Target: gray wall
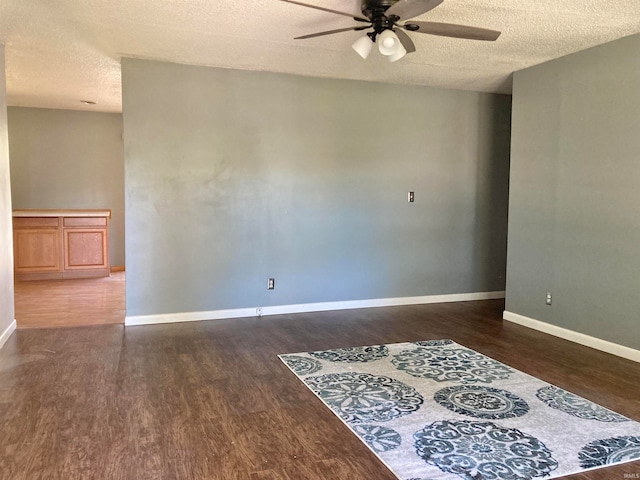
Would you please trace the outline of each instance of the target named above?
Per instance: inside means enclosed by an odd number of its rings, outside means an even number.
[[[10,107],[8,112],[11,165],[12,196],[14,209],[34,208],[112,209],[110,236],[110,260],[112,266],[124,266],[124,168],[122,130],[122,118],[120,114]]]
[[[512,151],[506,310],[633,348],[640,348],[640,221],[640,62],[640,36],[636,35],[516,73],[514,78]],[[553,307],[544,306],[546,291],[553,293]]]
[[[123,102],[125,150],[127,281],[127,316],[320,302],[503,290],[504,286],[508,187],[510,97],[478,93],[198,67],[127,59],[123,61]],[[276,289],[268,292],[265,284],[269,276],[276,278]],[[416,204],[407,204],[407,191],[416,191]]]
[[[0,336],[15,319],[14,308],[13,271],[12,228],[10,170],[7,130],[7,119],[4,45],[0,44]]]

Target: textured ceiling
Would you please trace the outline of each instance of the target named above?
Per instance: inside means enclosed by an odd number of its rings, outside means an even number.
[[[313,76],[423,85],[481,91],[510,93],[512,72],[586,48],[640,32],[640,0],[445,0],[443,4],[417,19],[470,25],[503,31],[502,36],[494,43],[455,39],[410,33],[419,50],[392,64],[375,51],[365,62],[349,46],[363,33],[351,32],[304,40],[293,40],[294,36],[355,25],[350,18],[273,0],[0,0],[0,42],[6,45],[7,92],[9,105],[121,112],[120,60],[123,56],[152,59],[188,64],[280,72]],[[315,5],[357,13],[360,0],[304,0]],[[81,104],[82,99],[97,101],[95,107]]]

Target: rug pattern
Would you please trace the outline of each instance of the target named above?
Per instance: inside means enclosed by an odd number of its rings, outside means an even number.
[[[558,477],[586,470],[640,459],[640,424],[581,397],[516,370],[448,339],[279,355],[282,361],[402,480],[527,480]]]

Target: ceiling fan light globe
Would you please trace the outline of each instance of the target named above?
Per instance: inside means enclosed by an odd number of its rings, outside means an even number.
[[[401,43],[396,53],[393,54],[388,56],[389,62],[395,62],[399,60],[404,57],[407,53],[407,52],[403,45]]]
[[[373,43],[371,39],[366,35],[359,38],[353,43],[352,47],[363,59],[367,59],[373,47]]]
[[[389,56],[397,53],[402,46],[396,34],[392,30],[388,29],[382,32],[378,37],[378,44],[379,50],[382,55]]]

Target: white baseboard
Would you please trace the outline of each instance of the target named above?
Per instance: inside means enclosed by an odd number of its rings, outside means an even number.
[[[15,319],[14,319],[12,323],[8,326],[2,334],[0,334],[0,347],[1,349],[12,334],[16,329],[17,323]]]
[[[409,297],[330,302],[262,307],[262,316],[353,309],[420,304],[441,303],[496,299],[505,298],[505,291],[496,292],[488,292]],[[257,316],[257,307],[236,309],[152,315],[130,316],[125,317],[125,326],[158,324],[167,323],[196,321],[226,319]]]
[[[503,316],[505,320],[567,340],[633,361],[640,362],[640,350],[636,350],[632,348],[617,344],[581,333],[570,330],[508,311],[504,311]]]

